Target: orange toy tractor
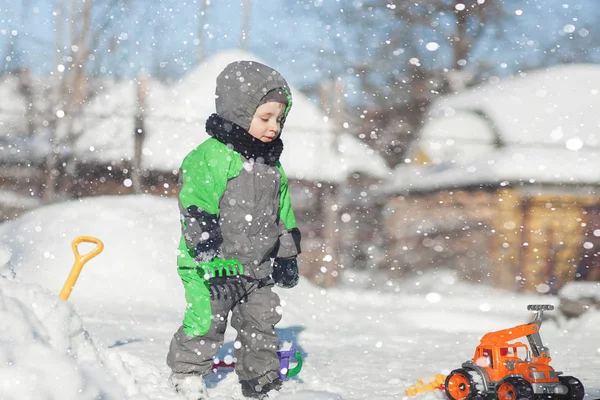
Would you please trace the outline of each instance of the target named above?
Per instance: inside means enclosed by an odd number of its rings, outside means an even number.
[[[543,346],[539,332],[544,310],[553,310],[553,305],[528,305],[526,309],[536,311],[533,320],[529,323],[486,334],[482,337],[472,360],[463,363],[461,368],[451,371],[445,381],[445,392],[450,400],[484,400],[490,398],[501,400],[543,399],[582,400],[584,396],[584,387],[578,379],[571,376],[561,376],[562,372],[555,371],[549,364],[551,360],[548,348]],[[523,337],[527,338],[530,348],[525,344],[513,341]]]

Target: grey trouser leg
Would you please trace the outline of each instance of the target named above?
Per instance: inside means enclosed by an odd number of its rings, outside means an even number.
[[[192,337],[185,334],[182,325],[172,338],[167,356],[167,364],[174,373],[195,374],[208,375],[211,371],[214,357],[222,345],[227,325],[227,320],[230,310],[243,294],[243,289],[240,285],[222,284],[211,285],[211,326],[205,335]]]
[[[256,378],[265,374],[270,371],[279,371],[279,359],[276,352],[279,344],[279,339],[274,327],[281,319],[281,315],[278,311],[280,300],[277,294],[272,291],[273,284],[271,283],[256,289],[250,293],[246,300],[238,303],[233,307],[231,323],[238,333],[236,340],[242,345],[235,349],[236,365],[236,371],[240,381]]]
[[[167,363],[174,373],[195,374],[205,375],[211,372],[214,357],[223,343],[229,312],[232,312],[231,326],[238,332],[236,340],[242,345],[235,350],[236,364],[236,372],[240,380],[252,379],[261,376],[270,371],[277,371],[279,367],[279,359],[276,352],[280,341],[273,327],[282,319],[277,309],[280,305],[279,297],[272,291],[273,281],[259,288],[257,281],[233,278],[211,281],[211,326],[205,335],[194,337],[186,335],[181,326],[172,338],[167,359]]]

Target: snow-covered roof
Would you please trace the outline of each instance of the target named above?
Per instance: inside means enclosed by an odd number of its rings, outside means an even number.
[[[142,161],[145,168],[168,171],[177,170],[184,156],[208,137],[205,131],[205,120],[214,110],[214,97],[216,77],[228,63],[238,60],[259,60],[251,54],[238,50],[222,52],[207,60],[175,84],[168,86],[152,80],[147,81],[147,101],[145,109],[146,136]],[[292,87],[294,103],[282,135],[284,146],[282,161],[288,175],[292,178],[334,182],[342,181],[349,174],[355,172],[367,173],[376,177],[384,177],[389,172],[384,160],[362,141],[346,133],[334,134],[333,125],[317,107],[298,90]],[[83,159],[92,158],[107,162],[133,159],[133,141],[134,120],[137,104],[136,94],[138,82],[122,83],[99,94],[86,109],[86,118],[84,122],[84,132],[77,145],[77,151]],[[109,118],[99,118],[108,114]]]
[[[546,144],[556,146],[563,146],[570,141],[580,142],[585,145],[594,146],[600,145],[600,121],[597,111],[600,106],[600,65],[570,64],[542,70],[537,70],[525,73],[518,76],[487,83],[454,95],[442,97],[434,103],[430,110],[432,122],[439,118],[451,124],[454,118],[464,119],[464,112],[479,111],[488,118],[486,122],[489,131],[494,123],[503,142],[510,145]],[[445,138],[469,138],[482,134],[472,131],[480,126],[468,126],[455,124],[444,127],[453,128],[444,132]],[[440,138],[440,127],[432,126],[430,131],[427,125],[421,132],[423,138]]]
[[[0,120],[0,138],[9,135],[13,137],[18,134],[26,133],[27,125],[27,121],[25,117],[27,110],[27,104],[25,99],[19,93],[19,78],[13,74],[4,74],[0,76],[0,110],[2,118]]]
[[[512,185],[516,183],[570,185],[600,185],[600,150],[583,150],[567,152],[559,149],[539,148],[507,147],[489,153],[483,157],[465,164],[440,164],[432,166],[404,166],[396,168],[385,188],[387,192],[424,191],[485,185],[489,186]]]
[[[46,79],[38,77],[34,78],[27,76],[23,71],[22,82],[17,73],[7,73],[0,75],[0,164],[15,164],[19,163],[38,164],[50,150],[49,139],[49,132],[42,127],[35,133],[30,131],[29,125],[31,116],[29,111],[35,111],[35,118],[43,118],[43,114],[48,108],[49,100],[46,93],[49,85]],[[24,90],[31,91],[29,100],[22,94]],[[31,84],[26,88],[22,88],[21,84]]]
[[[600,65],[564,65],[553,68],[525,73],[519,76],[485,84],[454,95],[442,97],[430,107],[429,117],[414,148],[426,154],[433,165],[420,166],[403,164],[393,172],[387,190],[392,191],[423,190],[474,185],[525,182],[537,183],[600,184],[600,119],[597,112],[600,107]]]

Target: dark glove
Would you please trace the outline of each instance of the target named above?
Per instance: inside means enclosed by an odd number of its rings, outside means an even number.
[[[277,286],[284,288],[290,288],[295,287],[299,280],[299,274],[297,260],[295,256],[290,258],[275,258],[273,265],[273,272],[272,277],[275,282]]]
[[[196,262],[200,263],[209,262],[219,255],[219,249],[223,242],[223,238],[217,216],[209,213],[194,206],[189,206],[182,215],[183,231],[186,242],[189,247],[193,249]]]

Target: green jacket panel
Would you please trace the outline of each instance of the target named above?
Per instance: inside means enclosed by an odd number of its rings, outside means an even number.
[[[186,156],[180,169],[179,186],[179,203],[182,233],[178,249],[178,266],[195,267],[198,261],[210,261],[218,254],[216,250],[207,255],[205,259],[195,259],[196,245],[202,241],[202,235],[206,235],[206,224],[210,222],[205,220],[210,216],[216,221],[220,215],[219,203],[227,184],[228,180],[236,176],[242,168],[242,163],[239,154],[212,137],[204,142]],[[203,214],[194,213],[195,209]]]
[[[300,233],[297,227],[295,217],[292,206],[288,183],[288,178],[279,162],[276,166],[279,171],[281,176],[280,183],[280,202],[279,206],[280,234],[279,240],[280,242],[275,257],[286,258],[295,256],[300,253]]]

